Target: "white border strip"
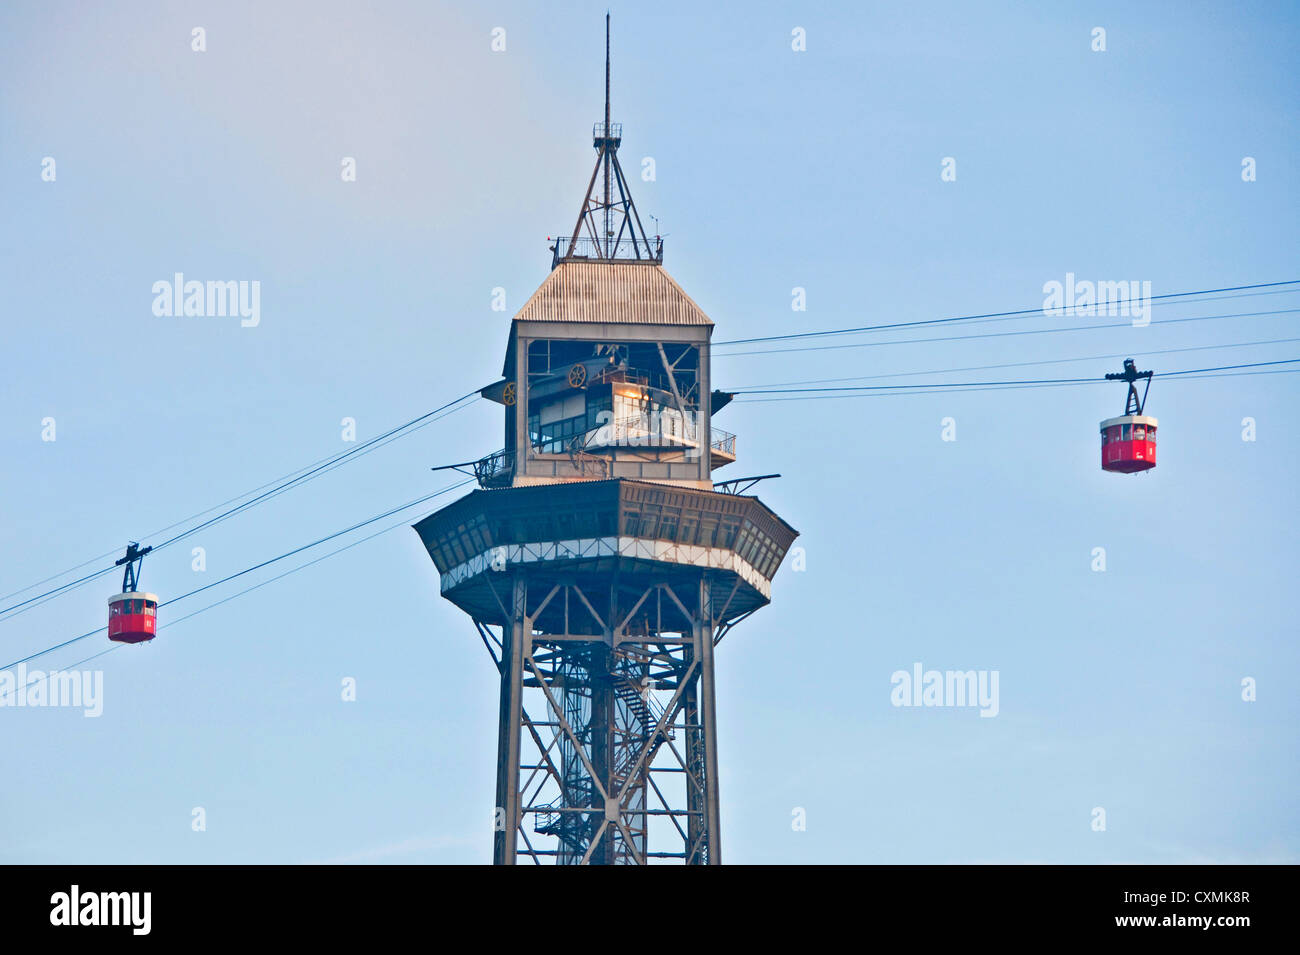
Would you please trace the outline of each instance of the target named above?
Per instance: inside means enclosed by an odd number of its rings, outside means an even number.
[[[513,565],[590,558],[619,556],[710,568],[735,572],[765,598],[770,599],[770,583],[751,564],[729,549],[676,544],[671,542],[630,537],[604,537],[551,542],[508,545],[483,552],[441,574],[441,592],[446,593],[473,577],[490,570],[502,571]],[[505,558],[504,566],[500,560],[502,550]],[[494,554],[498,559],[494,568]]]

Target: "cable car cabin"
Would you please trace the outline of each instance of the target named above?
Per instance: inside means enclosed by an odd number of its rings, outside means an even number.
[[[1132,473],[1147,470],[1156,467],[1156,442],[1157,418],[1133,413],[1101,421],[1100,425],[1102,448],[1102,470],[1123,473]]]
[[[108,635],[111,641],[135,644],[151,640],[156,636],[158,598],[155,594],[133,591],[113,595],[109,600],[109,612]]]

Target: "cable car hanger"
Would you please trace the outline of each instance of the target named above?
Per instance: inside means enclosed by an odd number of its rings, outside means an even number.
[[[122,593],[134,592],[137,588],[139,570],[144,557],[154,549],[151,545],[140,550],[138,542],[129,542],[125,556],[115,561],[115,566],[125,566]]]
[[[1135,362],[1131,359],[1125,359],[1123,373],[1106,373],[1105,380],[1122,380],[1128,383],[1128,392],[1124,415],[1142,415],[1154,371],[1149,370],[1140,372],[1136,370]],[[1146,387],[1140,400],[1135,386],[1136,380],[1140,378],[1146,378]]]

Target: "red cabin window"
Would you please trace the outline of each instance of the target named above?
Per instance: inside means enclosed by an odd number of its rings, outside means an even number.
[[[1156,427],[1148,427],[1147,432],[1147,436],[1146,440],[1151,443],[1154,444],[1156,440]]]
[[[1146,428],[1142,425],[1135,425],[1133,431],[1133,439],[1137,441],[1146,441]]]
[[[1131,425],[1127,424],[1121,425],[1121,441],[1127,441],[1131,440]]]

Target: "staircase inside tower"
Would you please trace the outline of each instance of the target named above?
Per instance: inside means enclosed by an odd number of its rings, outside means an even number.
[[[556,837],[561,845],[557,859],[560,864],[577,864],[590,859],[589,851],[606,815],[606,805],[587,767],[595,769],[607,792],[622,793],[619,824],[607,827],[594,851],[602,851],[615,864],[632,864],[645,857],[647,830],[647,792],[650,770],[660,745],[676,737],[676,729],[664,720],[665,710],[655,691],[656,658],[662,655],[638,645],[624,645],[612,652],[600,645],[584,644],[544,658],[555,667],[556,677],[551,684],[575,738],[558,737],[558,766],[563,782],[562,792],[554,800],[534,807],[534,833]],[[552,709],[550,722],[559,724]]]
[[[642,864],[673,859],[701,864],[709,860],[702,815],[706,769],[701,758],[705,738],[696,703],[700,673],[698,640],[710,631],[700,629],[698,604],[682,601],[667,583],[605,588],[606,602],[591,603],[597,591],[592,581],[541,585],[521,593],[531,632],[524,660],[519,790],[521,855],[555,860],[558,864]],[[617,621],[614,634],[608,634],[606,621]]]

